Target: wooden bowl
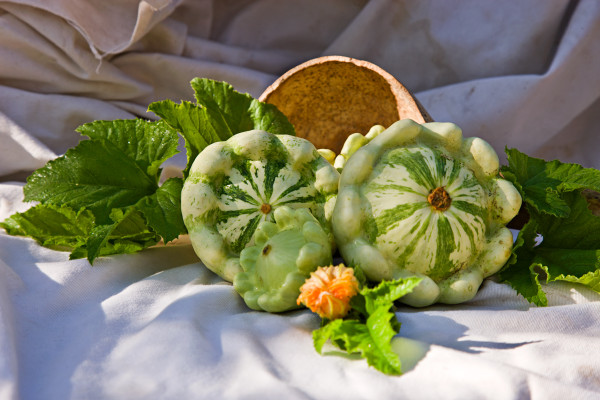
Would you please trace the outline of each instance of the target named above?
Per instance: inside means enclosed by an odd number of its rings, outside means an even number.
[[[386,127],[400,119],[410,118],[419,123],[432,121],[430,116],[406,88],[391,75],[379,67],[369,62],[341,56],[325,56],[308,61],[288,71],[267,88],[260,97],[261,101],[276,105],[288,118],[295,127],[298,136],[308,139],[318,148],[327,148],[339,153],[346,137],[355,132],[366,134],[371,127],[378,124]]]

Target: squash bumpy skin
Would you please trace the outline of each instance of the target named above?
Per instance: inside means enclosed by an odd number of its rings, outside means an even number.
[[[348,136],[348,137],[344,143],[339,155],[335,156],[333,163],[337,170],[341,171],[347,161],[358,149],[362,147],[386,129],[380,125],[374,125],[365,136],[359,133],[354,133]]]
[[[484,278],[496,273],[509,258],[512,250],[512,234],[505,226],[518,212],[521,205],[521,198],[514,185],[498,176],[499,164],[497,155],[491,146],[480,138],[463,138],[461,129],[452,123],[427,123],[420,125],[411,120],[400,120],[370,139],[349,157],[342,170],[338,195],[332,219],[332,226],[339,250],[348,264],[360,266],[370,280],[377,281],[417,276],[424,278],[416,289],[399,300],[409,305],[421,307],[437,302],[455,304],[470,300],[476,293]]]
[[[182,190],[182,214],[195,252],[206,266],[224,279],[231,282],[238,273],[242,272],[239,257],[242,250],[254,243],[253,235],[258,225],[264,221],[272,221],[275,210],[284,205],[293,208],[306,208],[312,213],[329,235],[331,246],[335,247],[330,222],[340,175],[335,168],[323,158],[308,140],[288,135],[274,135],[265,131],[255,130],[237,134],[226,141],[214,143],[208,146],[196,157]]]
[[[281,312],[298,308],[297,299],[300,293],[300,288],[310,274],[320,266],[330,265],[332,261],[332,251],[328,236],[318,222],[307,209],[294,209],[283,206],[274,211],[275,223],[267,221],[261,222],[256,230],[254,245],[244,248],[240,255],[240,261],[243,271],[237,274],[233,281],[234,287],[251,309],[272,312]]]

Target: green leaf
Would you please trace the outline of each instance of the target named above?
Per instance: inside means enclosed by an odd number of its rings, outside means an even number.
[[[540,282],[549,282],[558,280],[580,283],[600,292],[600,219],[590,211],[588,202],[580,193],[585,189],[600,191],[600,171],[593,169],[587,169],[575,164],[566,164],[556,160],[548,162],[530,157],[513,149],[507,151],[509,166],[502,171],[505,177],[513,181],[524,197],[530,219],[520,232],[514,247],[511,259],[499,274],[500,278],[511,285],[529,301],[537,305],[547,305],[547,299]],[[536,243],[536,237],[542,237],[541,243]]]
[[[568,218],[557,218],[544,214],[533,213],[532,219],[539,225],[537,232],[543,236],[543,241],[538,246],[532,247],[530,251],[532,264],[534,263],[544,270],[548,282],[559,280],[580,283],[600,292],[600,286],[598,279],[600,272],[600,217],[595,216],[588,207],[588,203],[579,191],[564,193],[563,197],[572,211]]]
[[[533,210],[530,212],[531,218],[537,221],[539,233],[544,237],[541,247],[552,248],[575,249],[600,249],[600,217],[594,215],[589,208],[589,204],[579,191],[574,191],[562,194],[562,198],[571,210],[571,212],[568,218],[555,218],[549,215],[537,213]]]
[[[71,258],[86,256],[92,265],[96,257],[114,254],[134,253],[151,246],[157,243],[160,239],[156,233],[149,229],[143,216],[139,211],[132,207],[124,212],[119,209],[114,209],[110,216],[113,224],[98,225],[93,228],[86,243],[85,249],[78,249],[79,251],[72,255]]]
[[[236,92],[230,84],[205,79],[195,79],[191,82],[198,105],[186,102],[177,104],[169,100],[153,103],[148,107],[164,120],[154,122],[141,119],[90,122],[81,126],[76,130],[89,138],[34,172],[28,179],[24,189],[25,201],[36,201],[42,203],[24,213],[14,215],[0,225],[12,234],[31,236],[44,245],[72,250],[71,258],[87,257],[92,262],[100,255],[134,252],[154,244],[162,238],[167,243],[186,231],[181,214],[181,192],[183,181],[177,178],[170,179],[159,187],[161,165],[176,153],[179,140],[177,132],[181,133],[186,143],[188,162],[184,177],[195,157],[209,144],[227,139],[237,133],[252,129],[263,129],[275,134],[294,134],[294,129],[285,116],[272,105],[261,103],[248,95]]]
[[[364,288],[360,291],[366,301],[366,309],[369,314],[379,307],[392,307],[395,301],[399,299],[403,296],[413,291],[423,278],[414,277],[410,278],[387,281],[383,281],[377,286],[373,288]]]
[[[363,347],[368,364],[387,374],[401,374],[401,364],[398,355],[391,349],[391,340],[399,331],[401,324],[397,322],[395,314],[389,311],[389,308],[383,306],[374,310],[368,318],[366,324],[371,337],[374,342],[366,348]]]
[[[367,285],[367,279],[362,268],[359,267],[361,266],[356,265],[352,266],[352,267],[354,275],[358,282],[361,289]]]
[[[149,229],[141,213],[132,208],[125,215],[120,209],[115,209],[111,214],[112,224],[100,225],[94,225],[94,216],[89,210],[83,209],[77,211],[67,206],[57,206],[49,204],[39,204],[22,213],[15,213],[0,224],[10,235],[31,237],[43,246],[57,250],[66,251],[71,251],[70,259],[74,259],[87,257],[91,264],[99,256],[124,253],[133,253],[155,244],[160,240],[156,233]]]
[[[350,320],[336,319],[323,325],[318,329],[314,330],[312,334],[314,347],[319,354],[322,354],[323,346],[330,340],[336,340],[334,338],[343,334],[353,337],[350,333],[353,329],[357,332],[356,326],[359,321]],[[345,323],[348,326],[343,329],[340,327]]]
[[[536,256],[535,261],[543,267],[547,275],[547,282],[560,280],[584,284],[595,290],[600,292],[600,284],[599,280],[600,272],[600,249],[580,250],[566,249],[544,248],[539,248],[536,252]]]
[[[566,275],[559,275],[553,278],[553,280],[558,281],[564,281],[581,284],[588,287],[597,292],[600,293],[600,270],[597,266],[597,269],[584,274],[580,276]],[[600,257],[597,251],[596,253],[597,261]]]
[[[154,194],[144,197],[136,204],[136,208],[143,213],[150,227],[161,236],[166,243],[187,232],[181,212],[181,192],[183,185],[183,180],[179,178],[171,178],[166,181],[158,188]]]
[[[600,171],[575,164],[563,163],[557,160],[546,162],[545,160],[531,157],[514,149],[507,149],[506,153],[509,164],[502,172],[505,177],[517,185],[526,203],[538,211],[560,217],[568,217],[570,210],[568,205],[562,198],[560,193],[588,188],[600,192]]]
[[[518,187],[525,202],[534,208],[539,211],[555,215],[561,217],[567,216],[570,210],[566,204],[562,201],[558,192],[558,187],[562,181],[553,177],[551,172],[547,170],[545,161],[529,157],[515,149],[506,150],[507,158],[509,163],[508,168],[504,168],[502,172],[505,178],[514,183],[518,183]]]
[[[236,133],[242,132],[253,129],[254,124],[248,112],[249,106],[253,100],[249,95],[238,93],[230,84],[202,78],[195,78],[191,82],[197,104],[205,110],[217,130],[228,132],[230,136]]]
[[[396,316],[384,307],[380,307],[370,315],[365,323],[355,320],[335,320],[313,332],[313,339],[315,348],[320,354],[324,344],[329,340],[339,348],[349,353],[360,353],[362,357],[366,359],[368,364],[387,374],[401,374],[401,365],[397,354],[391,349],[391,339],[398,332],[392,328],[391,320]]]
[[[158,187],[153,178],[149,176],[131,159],[111,143],[103,141],[91,141],[87,140],[82,142],[76,147],[67,151],[65,155],[49,162],[43,167],[35,171],[28,178],[24,188],[25,200],[58,205],[66,205],[78,210],[85,207],[94,213],[97,223],[104,224],[109,222],[108,215],[113,208],[125,207],[134,204],[143,197],[152,194]]]
[[[161,118],[184,137],[187,157],[187,165],[184,171],[185,178],[192,163],[200,152],[211,143],[226,140],[233,134],[227,129],[219,129],[219,125],[211,123],[211,119],[208,113],[200,107],[184,100],[180,105],[170,100],[165,100],[150,104],[148,110],[153,112]]]
[[[133,119],[129,120],[96,121],[82,125],[75,130],[95,141],[106,140],[114,145],[128,158],[134,160],[147,175],[158,181],[161,163],[178,153],[177,146],[178,142],[177,133],[164,121],[151,122],[141,119]]]
[[[177,133],[167,128],[167,124],[138,120],[123,120],[119,121],[97,121],[78,128],[92,139],[80,142],[76,147],[69,150],[63,156],[51,161],[43,167],[35,171],[27,180],[24,191],[26,201],[39,201],[43,203],[69,206],[75,209],[87,208],[93,213],[98,224],[109,224],[109,215],[112,209],[126,207],[134,204],[146,196],[152,195],[158,189],[159,165],[177,152]]]
[[[77,211],[67,206],[41,205],[41,204],[31,208],[24,212],[20,213],[16,213],[0,223],[0,227],[4,228],[9,235],[24,236],[29,236],[45,247],[62,250],[70,250],[82,245],[85,243],[94,223],[94,216],[90,211],[84,209]]]
[[[22,229],[22,234],[40,238],[40,233],[36,226],[45,227],[48,237],[40,243],[50,246],[57,242],[66,242],[64,246],[72,250],[71,258],[87,257],[90,262],[103,255],[134,252],[155,244],[163,237],[166,243],[185,231],[180,210],[180,194],[183,182],[177,178],[167,180],[162,186],[158,186],[162,163],[177,153],[178,134],[164,122],[152,122],[138,119],[134,120],[97,121],[78,127],[79,131],[90,138],[81,142],[63,156],[51,161],[30,176],[24,188],[25,201],[40,201],[42,205],[31,209],[28,230]],[[48,212],[57,210],[72,210],[62,212],[62,217],[68,219],[70,223],[52,221],[49,226],[44,225],[43,219],[48,220]],[[74,217],[76,210],[85,210],[89,218]],[[16,216],[6,222],[12,231],[17,220]],[[58,231],[59,226],[69,231],[64,233]],[[45,210],[43,214],[35,210]]]
[[[294,128],[285,116],[273,105],[260,102],[249,95],[239,93],[229,84],[206,79],[195,78],[191,83],[197,101],[197,105],[184,101],[179,104],[166,100],[150,104],[148,110],[153,112],[160,117],[174,129],[182,134],[185,140],[188,160],[184,173],[184,178],[197,155],[207,146],[215,142],[225,140],[238,133],[254,129],[260,129],[275,134],[288,134],[295,135]]]
[[[103,248],[107,247],[108,242],[108,238],[119,223],[114,223],[95,226],[91,231],[85,246],[81,247],[71,254],[71,259],[86,257],[92,266],[94,261],[101,254]]]
[[[392,350],[391,340],[399,331],[400,325],[392,311],[394,302],[410,292],[417,286],[421,279],[417,277],[390,281],[383,281],[373,288],[364,287],[359,294],[352,299],[351,303],[354,312],[346,320],[338,319],[330,322],[313,332],[313,342],[316,349],[320,354],[325,343],[329,340],[337,347],[349,353],[360,353],[362,357],[366,359],[368,364],[387,374],[401,374],[401,367],[398,355]]]
[[[547,299],[539,280],[540,266],[534,262],[535,256],[534,247],[536,246],[537,230],[537,222],[531,218],[522,228],[513,247],[513,254],[507,265],[505,265],[498,275],[500,279],[512,287],[526,299],[530,302],[539,306],[547,305]]]
[[[519,263],[512,266],[500,274],[501,279],[512,287],[527,300],[531,303],[540,306],[547,306],[547,298],[540,282],[540,272],[543,272],[542,267],[538,264]]]
[[[503,271],[500,275],[501,279],[509,284],[530,302],[538,306],[546,306],[548,302],[540,282],[565,281],[582,284],[600,293],[600,250],[586,250],[560,249],[536,247],[524,255],[523,251],[519,252],[518,262]]]
[[[264,130],[274,134],[284,134],[295,135],[294,128],[285,115],[278,110],[274,105],[261,102],[247,94],[242,94],[234,90],[230,84],[207,79],[195,78],[191,82],[197,102],[210,112],[214,116],[220,115],[232,134],[238,133],[254,129]]]

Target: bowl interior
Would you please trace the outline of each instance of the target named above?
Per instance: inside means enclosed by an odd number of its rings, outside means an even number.
[[[400,119],[409,118],[421,123],[432,120],[405,87],[387,72],[368,62],[345,57],[329,56],[311,60],[294,68],[283,75],[261,95],[260,100],[276,105],[289,119],[295,127],[298,136],[308,139],[318,148],[329,148],[338,153],[348,135],[357,132],[365,134],[372,126],[378,124],[386,127]]]

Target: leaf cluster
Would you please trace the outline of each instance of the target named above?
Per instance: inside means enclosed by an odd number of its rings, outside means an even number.
[[[62,156],[51,161],[28,177],[24,190],[25,201],[39,203],[26,211],[14,214],[0,224],[11,235],[30,236],[46,247],[71,251],[71,258],[87,257],[91,264],[98,256],[120,253],[131,253],[156,244],[161,238],[166,242],[172,240],[185,230],[179,209],[182,179],[172,177],[159,187],[160,164],[177,153],[178,135],[162,121],[154,122],[138,119],[133,120],[97,121],[79,127],[77,131],[88,137]]]
[[[86,257],[91,264],[99,256],[136,252],[162,241],[166,243],[187,232],[181,214],[181,192],[184,178],[170,178],[161,184],[161,166],[178,152],[179,134],[183,135],[187,152],[187,164],[183,174],[185,178],[193,161],[206,146],[250,129],[264,129],[276,134],[294,134],[294,129],[285,116],[272,105],[262,103],[245,94],[238,93],[227,83],[195,78],[191,83],[197,103],[184,101],[179,104],[166,100],[150,104],[149,109],[162,118],[158,122],[139,118],[127,120],[95,121],[78,127],[77,131],[88,138],[66,152],[63,156],[51,161],[28,177],[24,190],[24,201],[38,203],[27,211],[14,214],[0,224],[9,234],[32,237],[42,245],[53,249],[70,251],[72,259]]]
[[[554,281],[566,281],[583,284],[600,293],[600,217],[593,214],[586,199],[581,192],[585,190],[600,191],[600,171],[575,164],[563,163],[559,161],[546,161],[528,156],[514,149],[507,149],[508,165],[502,169],[502,174],[514,184],[522,195],[529,219],[520,231],[514,246],[511,259],[499,274],[501,280],[508,283],[534,305],[545,306],[548,302],[542,284]]]
[[[317,352],[322,353],[324,344],[329,340],[335,346],[348,353],[358,353],[366,360],[369,365],[386,374],[395,375],[401,374],[401,364],[398,355],[392,350],[391,343],[392,338],[399,332],[401,324],[397,321],[394,311],[394,302],[412,291],[419,283],[421,278],[414,277],[389,281],[383,281],[373,288],[363,286],[359,293],[351,301],[352,311],[347,317],[331,321],[323,320],[323,326],[313,332],[314,345]],[[360,271],[356,266],[354,271]]]

